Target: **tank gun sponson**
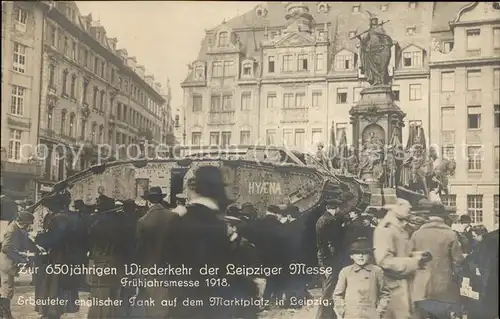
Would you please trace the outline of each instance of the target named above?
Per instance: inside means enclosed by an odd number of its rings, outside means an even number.
[[[290,203],[298,207],[301,212],[305,213],[314,209],[341,187],[345,191],[351,192],[355,197],[350,200],[353,209],[362,210],[369,204],[370,196],[367,185],[352,176],[337,175],[332,172],[327,173],[322,169],[306,165],[291,154],[285,153],[285,156],[278,156],[279,161],[272,160],[268,157],[263,161],[257,158],[255,149],[245,155],[240,154],[236,158],[230,154],[219,154],[216,158],[208,156],[185,157],[181,159],[168,159],[129,161],[119,161],[91,167],[72,176],[57,184],[70,190],[72,200],[91,198],[97,196],[99,187],[104,187],[106,195],[120,201],[140,198],[144,190],[148,189],[153,186],[160,186],[167,195],[165,200],[171,202],[175,201],[175,195],[183,192],[183,186],[189,178],[193,176],[195,170],[200,166],[211,165],[220,167],[224,175],[228,196],[239,204],[252,203],[262,214],[268,205],[277,205]]]

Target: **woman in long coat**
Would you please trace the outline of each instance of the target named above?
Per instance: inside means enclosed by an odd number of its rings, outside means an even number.
[[[177,264],[193,269],[190,275],[183,276],[183,280],[200,281],[200,287],[187,287],[171,289],[172,298],[177,297],[181,300],[188,298],[203,301],[203,305],[192,307],[179,305],[170,312],[171,318],[180,319],[184,318],[195,319],[218,319],[227,318],[225,306],[212,303],[214,297],[224,297],[228,295],[228,288],[212,282],[207,284],[206,280],[210,278],[220,279],[220,283],[225,277],[225,269],[231,254],[231,243],[229,239],[226,224],[219,216],[226,211],[228,204],[221,172],[216,166],[202,166],[195,173],[195,177],[188,181],[187,190],[188,200],[187,211],[178,221],[176,229],[175,244],[178,249],[175,258]],[[205,265],[218,269],[218,274],[213,276],[200,276],[200,269]]]

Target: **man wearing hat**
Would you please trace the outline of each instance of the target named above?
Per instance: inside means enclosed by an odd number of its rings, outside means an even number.
[[[351,319],[364,319],[381,318],[384,314],[390,299],[390,291],[386,283],[383,270],[372,263],[372,254],[373,250],[369,238],[357,238],[350,246],[349,253],[353,263],[340,271],[339,276],[334,292],[335,310],[342,318]]]
[[[179,214],[179,216],[183,216],[187,211],[186,207],[187,197],[185,194],[180,193],[176,195],[176,205],[177,205],[173,210],[173,212]]]
[[[445,222],[447,215],[445,208],[441,203],[423,200],[419,202],[419,214],[427,217],[428,222],[424,224],[417,230],[413,234],[410,240],[410,251],[417,255],[421,252],[429,252],[433,259],[426,264],[425,268],[417,269],[415,273],[412,288],[411,298],[414,303],[416,310],[422,319],[430,317],[443,318],[450,318],[452,313],[457,314],[460,312],[460,292],[459,287],[453,277],[453,265],[459,265],[464,259],[458,238],[455,233]]]
[[[18,264],[27,263],[29,258],[22,252],[24,243],[32,243],[28,238],[27,230],[33,223],[34,219],[33,215],[23,210],[19,212],[15,221],[9,224],[5,232],[4,238],[0,255],[0,276],[1,280],[0,297],[0,311],[3,318],[12,318],[11,309],[11,300],[14,294],[14,279],[17,272]],[[33,244],[30,250],[35,251],[37,250],[36,246]]]
[[[344,237],[344,230],[343,226],[344,220],[340,213],[343,203],[341,190],[339,189],[336,194],[335,198],[327,199],[325,203],[326,209],[323,214],[318,220],[316,224],[316,231],[317,253],[319,266],[324,267],[333,267],[335,271],[322,277],[322,297],[326,300],[332,300],[333,291],[337,280],[337,276],[339,271],[338,258],[341,247]],[[316,319],[332,319],[336,317],[332,307],[321,304],[316,315]]]
[[[406,200],[398,198],[395,205],[386,205],[387,212],[385,216],[379,223],[374,231],[374,255],[376,264],[383,269],[388,285],[391,290],[391,298],[384,318],[389,319],[408,319],[412,318],[412,306],[410,302],[410,293],[409,280],[417,269],[428,260],[422,256],[410,257],[408,252],[409,246],[409,233],[404,229],[410,217],[411,204]]]
[[[171,262],[173,253],[172,237],[174,234],[174,223],[180,216],[163,206],[165,195],[160,186],[154,186],[142,197],[150,203],[151,207],[145,215],[138,220],[137,225],[137,243],[138,259],[139,263],[145,267],[159,266]],[[145,287],[145,298],[151,297],[156,301],[155,306],[145,307],[146,317],[157,318],[162,318],[168,315],[169,308],[161,306],[161,300],[167,299],[167,290],[163,287]],[[165,276],[151,276],[150,280],[156,280],[160,281],[165,280]]]

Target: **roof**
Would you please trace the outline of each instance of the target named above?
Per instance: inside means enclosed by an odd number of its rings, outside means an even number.
[[[438,17],[447,14],[445,24],[452,20],[460,8],[465,4],[454,2],[433,3],[417,2],[423,8],[410,9],[407,2],[341,2],[329,3],[329,8],[327,12],[319,12],[318,7],[319,2],[303,2],[302,4],[309,9],[309,13],[313,18],[313,25],[320,26],[327,24],[330,41],[334,49],[333,54],[342,49],[357,52],[357,41],[349,39],[349,32],[354,31],[359,33],[368,29],[370,14],[374,14],[382,21],[390,21],[384,25],[385,31],[396,41],[404,46],[412,44],[428,50],[430,46],[430,28],[432,15],[430,13],[434,6],[439,9]],[[260,43],[265,37],[265,31],[269,32],[282,29],[288,22],[285,17],[287,12],[285,2],[268,2],[259,5],[267,10],[267,14],[261,17],[257,15],[256,10],[257,6],[242,15],[235,17],[207,31],[205,36],[201,43],[200,49],[197,60],[206,61],[209,43],[215,43],[215,34],[218,29],[223,26],[230,28],[236,33],[245,51],[245,58],[254,58],[260,62]],[[407,27],[417,27],[417,34],[410,36],[405,35]],[[353,6],[360,5],[360,12],[353,12]],[[388,5],[386,12],[381,10],[382,5]],[[185,81],[193,80],[189,74]]]
[[[468,5],[472,2],[442,2],[435,2],[432,24],[431,32],[439,32],[446,31],[450,30],[449,22],[453,21],[456,17],[460,9]]]

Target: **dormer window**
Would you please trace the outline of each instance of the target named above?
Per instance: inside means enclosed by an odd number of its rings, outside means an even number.
[[[325,38],[325,34],[326,34],[325,30],[319,30],[318,33],[318,37],[319,39],[323,39]]]
[[[298,59],[298,70],[301,71],[307,71],[308,69],[308,61],[307,54],[299,54]]]
[[[354,5],[352,8],[352,12],[355,13],[361,12],[360,11],[360,5]]]
[[[443,49],[442,53],[448,53],[452,51],[454,46],[454,42],[452,41],[445,41],[443,44]]]
[[[380,6],[380,10],[385,12],[386,11],[388,10],[388,6],[390,5],[387,4],[383,4]]]
[[[353,70],[354,68],[354,56],[352,55],[339,55],[335,57],[335,66],[336,70]]]
[[[403,67],[408,68],[421,66],[422,62],[422,56],[421,51],[410,51],[408,52],[403,52],[403,60],[402,58],[403,63]]]
[[[409,3],[408,5],[410,9],[416,9],[417,7],[417,2],[409,2]]]
[[[17,11],[15,15],[15,20],[18,24],[25,25],[27,24],[28,16],[28,12],[25,10],[21,8],[17,8]]]
[[[229,36],[228,32],[221,32],[219,33],[218,46],[221,47],[227,47],[229,43]]]
[[[416,27],[414,26],[412,27],[408,27],[406,30],[406,35],[411,36],[411,35],[415,35],[416,33]]]
[[[252,68],[251,63],[245,63],[243,66],[243,75],[246,76],[250,76],[252,73]]]
[[[202,66],[197,66],[195,69],[195,79],[201,80],[199,79],[204,79],[204,67]]]

